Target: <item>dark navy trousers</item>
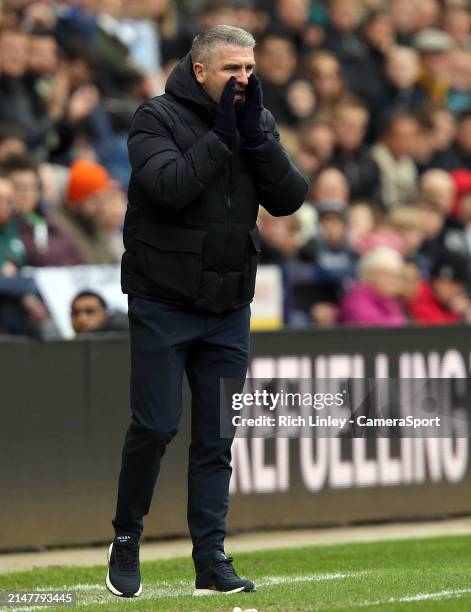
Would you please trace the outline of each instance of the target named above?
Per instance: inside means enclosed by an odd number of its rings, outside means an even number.
[[[211,558],[215,551],[224,550],[225,522],[228,506],[232,439],[220,437],[220,378],[245,378],[248,366],[250,305],[222,314],[210,314],[187,311],[160,302],[128,296],[131,346],[131,421],[125,435],[118,489],[116,513],[112,523],[116,533],[143,533],[143,518],[149,511],[162,457],[168,444],[177,432],[181,414],[183,373],[187,375],[192,396],[191,415],[191,443],[189,451],[187,518],[193,545],[193,558],[197,566]]]

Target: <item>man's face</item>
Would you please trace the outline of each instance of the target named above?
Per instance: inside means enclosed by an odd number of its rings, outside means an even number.
[[[465,285],[462,281],[445,278],[436,278],[432,280],[432,286],[435,294],[438,299],[443,305],[448,306],[455,297],[465,294]]]
[[[302,29],[308,21],[310,4],[308,0],[278,0],[276,4],[276,9],[277,15],[281,21],[288,29],[296,31]]]
[[[414,51],[410,49],[399,48],[390,52],[387,56],[386,67],[386,76],[393,85],[400,89],[407,89],[413,86],[419,76],[420,66],[418,57]]]
[[[221,45],[212,51],[209,62],[202,63],[196,62],[193,67],[197,80],[213,100],[218,103],[220,100],[222,92],[227,82],[232,76],[236,77],[236,92],[235,100],[243,100],[245,89],[248,83],[248,78],[252,74],[255,64],[254,53],[252,48],[229,45]]]
[[[416,120],[412,118],[404,118],[396,121],[392,127],[389,134],[388,143],[392,153],[395,157],[408,156],[412,156],[415,150],[417,136],[418,134],[418,124]]]
[[[341,244],[345,237],[345,225],[340,215],[336,213],[324,213],[320,220],[322,231],[327,241],[333,246]]]
[[[437,236],[439,232],[442,228],[445,220],[444,214],[439,210],[426,204],[419,203],[418,207],[421,214],[422,227],[426,238],[431,239]]]
[[[392,45],[395,39],[395,34],[392,19],[389,14],[383,14],[378,16],[365,26],[365,36],[368,41],[374,48],[382,50],[387,48]]]
[[[421,60],[423,65],[432,75],[437,76],[445,76],[448,66],[450,55],[448,51],[434,51],[421,54]]]
[[[114,231],[118,228],[122,227],[124,220],[127,200],[123,191],[117,189],[108,191],[108,196],[104,198],[98,211],[98,219],[101,227],[106,230]]]
[[[341,95],[343,84],[340,65],[337,59],[328,56],[324,56],[316,59],[311,68],[311,75],[315,87],[321,100],[329,100]]]
[[[30,47],[29,66],[32,71],[40,75],[53,75],[57,69],[58,61],[58,55],[57,44],[54,37],[32,36],[30,42]]]
[[[471,17],[467,10],[463,10],[457,7],[457,9],[446,12],[443,18],[443,28],[455,41],[460,47],[466,47],[471,29]]]
[[[332,23],[339,31],[348,32],[354,30],[357,26],[359,22],[359,16],[358,3],[351,0],[336,0],[329,4],[329,10]]]
[[[335,124],[335,128],[337,136],[337,140],[341,147],[349,151],[353,151],[360,147],[363,141],[366,131],[368,120],[368,115],[366,110],[358,107],[344,107],[339,110],[337,114],[337,120]]]
[[[13,77],[21,77],[24,73],[27,67],[28,55],[28,38],[24,34],[9,31],[5,31],[0,38],[0,68],[3,73]]]
[[[21,169],[23,170],[17,170],[11,173],[10,178],[12,182],[14,190],[15,201],[19,211],[23,214],[25,214],[35,210],[39,202],[40,196],[40,186],[38,177],[33,170]]]
[[[287,83],[295,71],[297,62],[295,50],[293,46],[289,41],[282,38],[268,37],[264,42],[257,54],[258,69],[258,73],[271,82],[282,85]]]
[[[347,202],[349,198],[349,194],[348,185],[345,176],[338,170],[334,168],[327,168],[320,173],[312,186],[311,193],[314,202],[318,202],[324,200],[339,200]]]
[[[101,214],[101,209],[105,206],[111,190],[106,188],[89,196],[78,203],[76,210],[83,216],[89,219],[98,220]]]
[[[455,189],[453,181],[450,176],[444,175],[436,175],[425,173],[422,180],[421,190],[424,197],[437,204],[446,216],[449,213],[452,207],[455,195]]]
[[[432,121],[434,125],[434,132],[436,147],[439,149],[445,149],[450,146],[455,138],[457,128],[454,116],[446,110],[438,109],[432,113]]]
[[[5,139],[0,145],[0,163],[8,157],[12,155],[21,155],[27,152],[26,146],[24,141],[19,138],[13,136]]]
[[[76,334],[91,332],[99,328],[106,319],[107,315],[107,311],[95,296],[83,296],[74,301],[71,308],[71,319],[73,328]]]

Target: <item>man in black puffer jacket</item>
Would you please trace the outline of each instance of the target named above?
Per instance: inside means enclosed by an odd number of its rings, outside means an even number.
[[[188,522],[192,538],[197,592],[216,591],[234,592],[255,590],[253,583],[238,577],[224,552],[225,518],[227,513],[232,439],[220,435],[219,379],[230,378],[243,379],[246,375],[249,353],[250,303],[253,299],[260,242],[256,221],[260,203],[274,216],[290,215],[302,205],[308,186],[282,147],[272,114],[264,108],[260,83],[254,72],[253,36],[240,28],[215,25],[196,36],[191,51],[178,63],[168,79],[164,94],[142,104],[135,113],[127,143],[132,169],[124,231],[125,251],[122,262],[122,290],[128,294],[131,344],[131,423],[127,432],[123,451],[116,514],[112,522],[116,536],[110,547],[107,586],[115,595],[134,596],[140,595],[139,544],[165,448],[177,431],[181,408],[182,377],[185,370],[192,390],[192,439],[189,458],[188,495]]]

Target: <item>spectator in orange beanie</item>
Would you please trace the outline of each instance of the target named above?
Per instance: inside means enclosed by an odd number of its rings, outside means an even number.
[[[54,213],[56,221],[70,233],[78,244],[84,260],[87,264],[105,264],[114,263],[118,261],[111,249],[107,235],[100,226],[100,209],[110,194],[116,187],[114,182],[104,167],[95,162],[84,160],[77,160],[71,165],[69,179],[64,206]]]

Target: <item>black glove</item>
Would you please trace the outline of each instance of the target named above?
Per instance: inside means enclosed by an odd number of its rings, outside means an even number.
[[[213,130],[224,143],[230,148],[232,147],[237,131],[237,125],[234,105],[236,84],[236,77],[232,76],[227,82],[223,90],[220,101],[216,109],[216,116],[214,128]]]
[[[247,146],[258,146],[266,141],[266,136],[262,128],[262,124],[261,120],[263,108],[263,97],[261,83],[257,75],[251,73],[245,92],[245,104],[237,106],[237,123],[239,131],[244,141]]]

